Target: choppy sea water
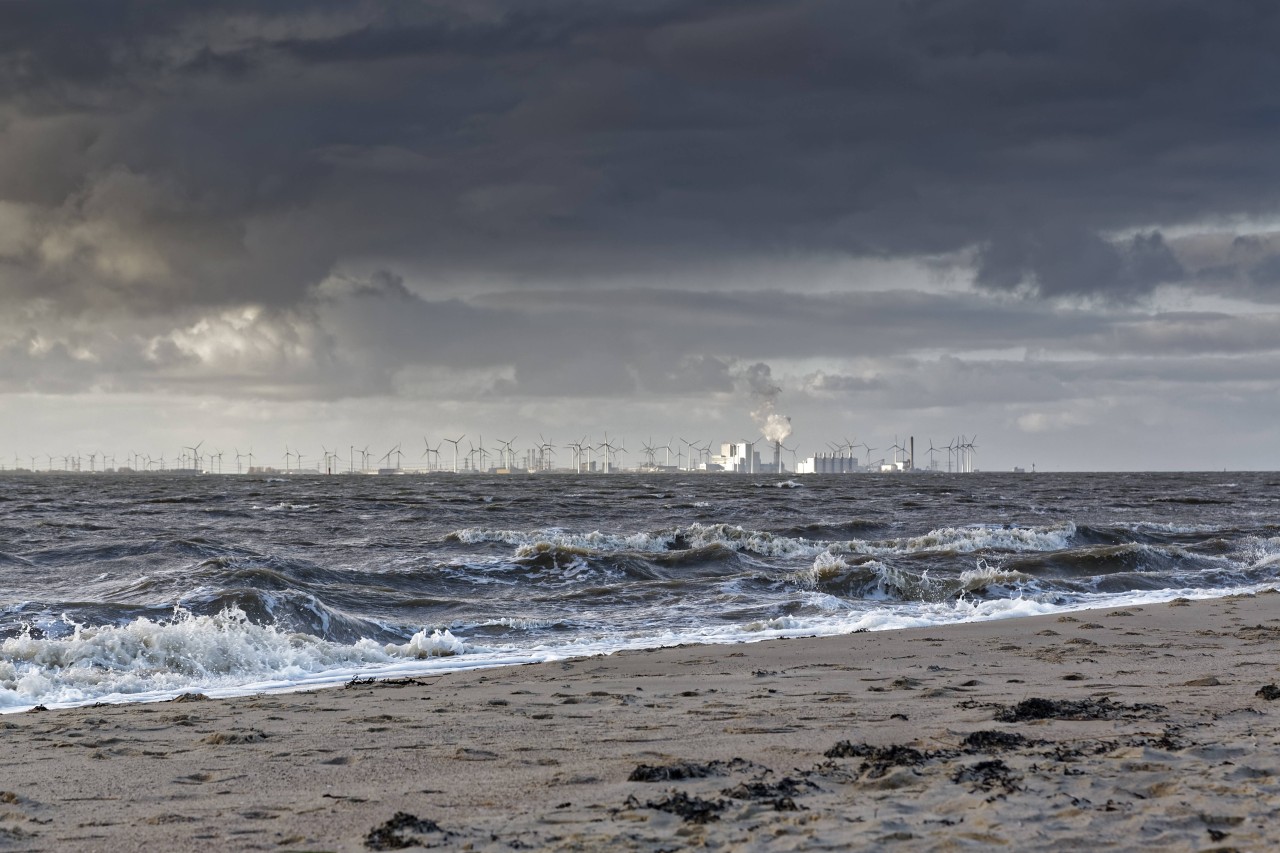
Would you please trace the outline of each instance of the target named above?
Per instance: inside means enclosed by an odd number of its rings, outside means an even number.
[[[0,710],[163,698],[194,690],[225,695],[551,659],[688,642],[727,642],[940,624],[1255,590],[1280,578],[1280,474],[1214,474],[857,475],[787,478],[722,475],[344,476],[10,475],[0,490]]]

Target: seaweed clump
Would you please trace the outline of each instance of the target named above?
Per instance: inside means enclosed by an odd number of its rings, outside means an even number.
[[[1085,721],[1143,717],[1164,711],[1163,706],[1143,703],[1130,705],[1114,703],[1105,697],[1101,699],[1063,700],[1036,698],[1026,699],[1013,706],[1003,708],[994,715],[997,721],[1010,723],[1048,719],[1061,719]]]
[[[438,833],[447,837],[451,835],[432,820],[419,818],[406,812],[397,812],[393,817],[381,825],[370,830],[365,839],[365,846],[372,850],[397,850],[417,846],[424,846],[425,840],[419,834],[426,833]]]
[[[660,800],[650,800],[643,803],[643,807],[675,814],[687,822],[699,824],[706,824],[720,819],[720,813],[730,804],[724,800],[710,800],[695,796],[690,796],[684,792],[675,792]],[[628,797],[627,806],[634,808],[642,805],[633,797]]]
[[[1007,732],[999,730],[984,730],[972,732],[963,739],[962,746],[967,752],[993,752],[1014,749],[1024,746],[1028,741],[1024,736],[1015,732]]]
[[[665,765],[654,765],[640,764],[629,774],[628,781],[643,782],[677,781],[727,775],[730,771],[746,768],[750,763],[744,759],[735,758],[728,762],[716,760],[704,763],[689,761],[680,761]]]
[[[837,758],[860,757],[865,759],[859,770],[873,779],[882,778],[892,767],[918,767],[944,754],[939,752],[927,752],[908,746],[897,744],[886,746],[874,746],[866,744],[855,744],[848,741],[841,741],[823,754],[828,758]]]
[[[990,792],[999,787],[1005,793],[1011,793],[1019,790],[1018,781],[1021,777],[1000,759],[992,759],[961,768],[952,777],[952,781],[958,784],[971,784],[971,792],[981,791]]]

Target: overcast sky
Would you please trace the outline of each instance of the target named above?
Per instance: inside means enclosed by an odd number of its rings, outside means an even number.
[[[882,448],[913,434],[921,450],[976,433],[983,470],[1280,468],[1280,3],[1208,0],[701,2],[562,0],[144,2],[49,0],[0,5],[0,462],[71,453],[175,453],[193,442],[246,451],[282,465],[284,447],[422,447],[422,436],[572,440],[620,435],[630,449],[676,436],[703,441],[755,438],[764,379],[802,457],[846,437]]]

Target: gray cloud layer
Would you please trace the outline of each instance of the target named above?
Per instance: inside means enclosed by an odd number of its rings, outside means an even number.
[[[1271,233],[1277,212],[1280,8],[1271,2],[972,0],[609,3],[520,0],[145,3],[135,0],[0,4],[0,298],[8,310],[0,323],[0,389],[157,392],[186,387],[318,399],[402,394],[428,372],[470,371],[474,379],[457,398],[733,395],[746,366],[761,360],[793,362],[794,393],[866,395],[870,404],[909,405],[894,388],[948,397],[911,373],[941,356],[1003,349],[1045,353],[1053,380],[1012,380],[1026,406],[1084,386],[1079,359],[1270,359],[1280,290],[1280,240]],[[872,281],[817,295],[781,274],[775,286],[736,287],[733,270],[849,256],[925,262],[974,286],[907,290]],[[1258,311],[1151,310],[1153,298],[1168,291],[1236,300]],[[998,379],[943,362],[952,387],[991,397]]]
[[[738,254],[825,251],[908,256],[982,246],[978,281],[1000,289],[1030,282],[1049,295],[1112,291],[1127,298],[1186,275],[1155,232],[1115,246],[1103,239],[1109,232],[1197,223],[1210,216],[1274,214],[1280,125],[1274,122],[1280,11],[1267,2],[921,2],[420,4],[407,2],[150,5],[146,3],[90,2],[0,6],[0,97],[4,101],[0,196],[30,238],[9,237],[6,292],[52,295],[72,306],[115,304],[154,307],[247,299],[291,303],[335,265],[356,256],[429,262],[438,276],[487,274],[591,281],[625,267],[662,268]],[[1272,285],[1270,258],[1255,267],[1254,281]]]

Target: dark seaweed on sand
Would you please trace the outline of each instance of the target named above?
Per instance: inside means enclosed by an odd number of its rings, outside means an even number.
[[[721,794],[733,799],[769,802],[776,811],[797,811],[801,808],[795,802],[793,798],[817,787],[812,782],[785,777],[776,782],[768,782],[758,779],[741,783],[733,787],[722,789]]]
[[[728,762],[716,760],[704,763],[685,761],[676,762],[666,765],[638,765],[628,777],[628,781],[643,782],[678,781],[688,779],[705,778],[711,776],[723,776],[732,771],[744,769],[750,766],[750,762],[740,758],[735,758]]]
[[[1000,759],[992,759],[961,768],[953,774],[952,781],[958,784],[967,784],[972,786],[970,790],[993,791],[998,787],[1008,794],[1020,790],[1017,781],[1021,777]]]
[[[828,758],[862,757],[866,759],[859,768],[859,772],[867,774],[872,779],[883,777],[892,767],[918,767],[935,758],[947,757],[953,754],[943,751],[924,752],[913,747],[898,744],[881,747],[864,744],[854,744],[848,741],[841,741],[823,754]]]
[[[419,818],[406,812],[397,812],[391,819],[369,831],[365,838],[365,846],[372,850],[395,850],[424,845],[424,840],[418,833],[437,833],[447,837],[452,834],[443,830],[434,821]]]
[[[1280,687],[1274,684],[1269,684],[1256,691],[1255,696],[1269,701],[1273,700],[1280,699]]]
[[[1018,722],[1047,719],[1090,720],[1108,720],[1141,717],[1163,712],[1164,706],[1144,703],[1129,705],[1114,703],[1105,697],[1099,700],[1090,699],[1080,700],[1059,700],[1039,698],[1026,699],[1014,706],[1001,708],[994,718],[1001,722]]]
[[[870,759],[875,762],[898,765],[914,765],[922,763],[930,757],[925,753],[912,747],[896,744],[882,747],[865,744],[855,744],[849,741],[841,741],[824,753],[824,757],[833,758],[862,757]]]
[[[1020,748],[1028,743],[1027,738],[1017,733],[998,730],[984,730],[972,732],[963,739],[962,746],[967,752],[990,752]]]
[[[628,807],[635,808],[641,807],[663,811],[677,815],[687,822],[702,824],[720,820],[719,814],[730,804],[725,800],[709,800],[679,792],[674,792],[660,800],[649,800],[642,804],[633,797],[629,797],[626,803]]]

